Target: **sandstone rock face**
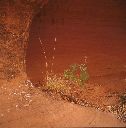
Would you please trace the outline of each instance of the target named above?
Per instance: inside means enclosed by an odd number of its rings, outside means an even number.
[[[31,23],[34,16],[43,6],[43,5],[47,3],[47,0],[1,0],[0,3],[0,81],[9,80],[9,81],[20,76],[25,74],[25,57],[28,39],[29,37],[29,28]]]

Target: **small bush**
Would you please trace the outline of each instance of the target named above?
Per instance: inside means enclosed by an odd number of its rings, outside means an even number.
[[[79,64],[81,65],[77,64],[74,64],[70,66],[69,69],[68,69],[64,71],[64,75],[65,79],[67,79],[74,83],[76,83],[81,86],[83,86],[88,79],[89,79],[89,75],[87,71],[87,67],[86,64]]]

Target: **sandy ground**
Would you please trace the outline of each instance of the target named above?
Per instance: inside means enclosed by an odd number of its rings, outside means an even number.
[[[51,97],[45,93],[44,93],[37,89],[37,88],[19,85],[19,87],[8,88],[10,87],[5,85],[1,87],[0,92],[0,128],[36,128],[57,127],[98,127],[96,126],[103,127],[122,127],[126,126],[124,123],[117,119],[115,115],[109,113],[101,112],[93,108],[86,107],[82,107],[78,105],[72,104],[74,103],[69,103],[65,101],[59,100],[54,99],[56,98]]]

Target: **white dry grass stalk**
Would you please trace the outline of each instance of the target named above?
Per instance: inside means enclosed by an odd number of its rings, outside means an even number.
[[[46,74],[49,72],[47,71],[48,65],[47,58],[44,45],[42,42],[40,36],[39,39],[41,45],[42,53],[44,54],[45,62],[46,60],[45,64],[46,70]]]
[[[54,42],[53,53],[52,60],[51,69],[51,73],[53,73],[53,68],[54,64],[55,56],[54,57],[55,51],[56,49],[55,44],[57,40],[57,38],[55,36]]]
[[[42,53],[43,55],[44,53],[45,62],[46,60],[45,64],[46,70],[46,74],[50,71],[47,70],[49,65],[48,65],[46,53],[44,43],[43,45],[42,41],[40,37],[38,38],[41,45]],[[51,73],[53,73],[53,68],[54,64],[55,56],[54,57],[55,51],[56,49],[55,44],[57,40],[55,36],[54,42],[53,53],[52,58],[51,69]]]

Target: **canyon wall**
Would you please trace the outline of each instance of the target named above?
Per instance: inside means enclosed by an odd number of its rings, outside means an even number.
[[[17,78],[23,76],[25,80],[26,79],[25,66],[25,60],[26,50],[28,42],[29,34],[29,28],[33,18],[39,11],[43,6],[43,5],[47,3],[47,0],[1,0],[0,3],[0,82],[3,81],[10,81]]]

